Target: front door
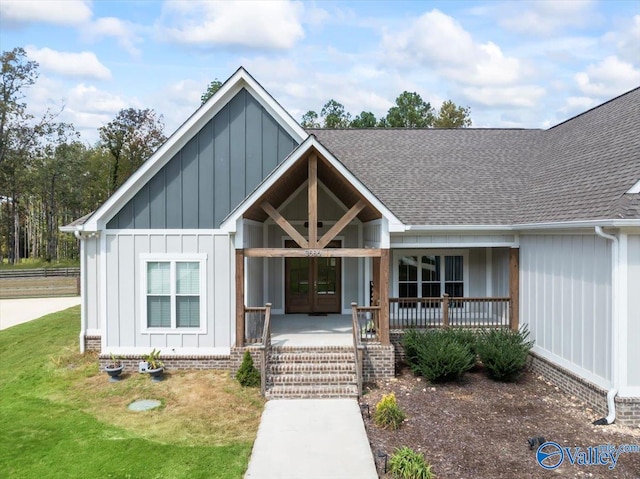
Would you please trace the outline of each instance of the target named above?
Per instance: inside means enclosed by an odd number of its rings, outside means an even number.
[[[285,313],[341,313],[341,258],[330,257],[330,258],[321,257],[297,258],[285,258]],[[299,247],[294,241],[287,241],[284,247]],[[339,241],[333,241],[327,247],[340,247]]]

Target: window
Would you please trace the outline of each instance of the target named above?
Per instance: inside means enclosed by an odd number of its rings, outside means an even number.
[[[398,298],[439,298],[445,293],[452,297],[463,297],[465,289],[464,278],[465,254],[404,254],[400,253],[397,259]]]
[[[143,312],[144,329],[148,330],[169,329],[201,329],[206,310],[204,306],[205,258],[199,257],[186,257],[179,259],[164,259],[160,255],[144,257],[142,264],[146,282],[144,291]]]

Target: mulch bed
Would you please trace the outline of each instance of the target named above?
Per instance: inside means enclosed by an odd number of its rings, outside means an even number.
[[[379,466],[380,477],[391,478],[382,469],[384,460],[375,456],[381,451],[390,455],[396,448],[407,446],[424,454],[437,478],[486,478],[507,479],[549,477],[560,478],[591,477],[640,478],[640,453],[621,454],[613,471],[602,465],[584,466],[570,464],[566,458],[561,466],[551,472],[543,469],[536,460],[536,446],[532,451],[527,440],[534,437],[543,437],[564,447],[580,447],[584,450],[589,447],[610,444],[617,446],[625,444],[640,445],[640,428],[622,427],[614,424],[609,426],[593,426],[591,421],[600,418],[595,412],[530,372],[526,372],[517,383],[501,383],[490,380],[479,368],[465,374],[461,382],[431,385],[404,368],[395,378],[373,387],[366,388],[361,404],[369,404],[371,415],[370,419],[363,407],[363,416],[374,456]],[[372,422],[375,405],[383,395],[395,391],[398,404],[408,417],[397,431],[381,429]]]

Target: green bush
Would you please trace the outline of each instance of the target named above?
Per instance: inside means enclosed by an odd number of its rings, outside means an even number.
[[[381,400],[376,405],[374,416],[374,421],[379,427],[394,429],[394,430],[398,429],[406,417],[403,411],[399,407],[396,400],[395,394],[393,392],[383,396]]]
[[[452,328],[447,330],[447,334],[456,339],[460,344],[468,346],[469,349],[476,357],[477,353],[478,333],[476,331],[466,328]]]
[[[433,479],[435,476],[431,470],[431,466],[424,458],[422,454],[418,453],[407,447],[402,447],[395,452],[391,457],[389,461],[389,470],[394,478],[403,479]]]
[[[405,332],[404,344],[407,360],[413,372],[422,376],[432,382],[440,382],[456,380],[475,365],[475,355],[467,342],[462,341],[461,336],[456,330],[432,330],[423,332],[409,331]]]
[[[490,378],[499,381],[508,382],[517,380],[522,373],[526,364],[527,357],[534,342],[528,340],[529,332],[526,326],[518,331],[504,329],[487,331],[481,335],[478,344],[478,353],[483,364]]]
[[[236,378],[242,386],[249,387],[257,387],[261,385],[261,376],[259,371],[255,368],[252,357],[248,350],[245,350],[241,365],[236,374]]]

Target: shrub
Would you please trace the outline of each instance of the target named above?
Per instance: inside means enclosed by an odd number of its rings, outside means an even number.
[[[255,367],[250,352],[245,350],[242,362],[236,374],[236,378],[242,386],[249,387],[257,387],[261,385],[261,376],[259,371]]]
[[[475,355],[471,350],[469,344],[462,342],[461,337],[455,330],[435,330],[423,332],[410,331],[405,334],[405,350],[409,364],[413,372],[423,376],[431,382],[443,382],[457,379],[474,366],[475,362]]]
[[[402,410],[399,408],[394,392],[384,396],[376,405],[374,416],[374,420],[377,425],[384,428],[398,429],[406,417]]]
[[[422,454],[416,452],[410,448],[403,447],[396,450],[389,460],[389,469],[394,478],[407,479],[433,479],[435,476],[431,470],[431,466],[424,458]]]
[[[477,353],[478,334],[476,331],[466,328],[454,328],[447,330],[447,333],[454,338],[461,344],[467,346],[472,354],[476,357]]]
[[[528,341],[529,332],[526,326],[518,331],[504,329],[498,330],[492,330],[482,334],[478,343],[478,352],[481,360],[490,378],[499,381],[508,382],[517,380],[522,373],[526,364],[527,357],[534,341]]]

